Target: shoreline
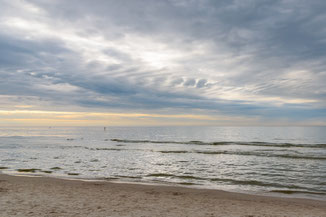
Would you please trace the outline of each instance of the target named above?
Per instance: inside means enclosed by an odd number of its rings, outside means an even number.
[[[271,197],[295,199],[304,199],[322,201],[326,201],[326,194],[320,193],[299,191],[295,192],[288,193],[284,193],[282,190],[278,191],[253,191],[237,189],[234,190],[217,188],[194,184],[190,185],[178,183],[158,181],[139,181],[129,180],[121,178],[114,178],[116,177],[108,178],[87,178],[73,175],[69,176],[52,175],[50,174],[23,172],[15,172],[13,171],[9,172],[5,172],[0,170],[0,174],[11,176],[22,177],[32,177],[60,179],[64,180],[73,181],[93,182],[97,182],[123,184],[146,185],[153,186],[157,186],[178,187],[183,188],[205,190],[220,191],[232,193],[247,194],[245,195],[260,196]]]
[[[117,216],[241,216],[245,217],[272,216],[315,216],[326,217],[326,201],[310,199],[281,197],[255,195],[242,193],[228,192],[222,190],[204,189],[174,186],[156,185],[150,185],[139,183],[121,183],[106,181],[99,181],[71,180],[49,177],[38,177],[16,176],[4,174],[0,174],[0,213],[4,213],[4,216]]]

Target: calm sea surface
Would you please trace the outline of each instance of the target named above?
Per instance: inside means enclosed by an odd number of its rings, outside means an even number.
[[[125,181],[151,183],[160,183],[217,189],[242,192],[263,193],[271,192],[294,196],[313,197],[326,199],[326,127],[320,127],[107,127],[105,131],[103,127],[51,127],[32,128],[0,127],[0,168],[3,173],[18,174],[39,174],[47,176]]]

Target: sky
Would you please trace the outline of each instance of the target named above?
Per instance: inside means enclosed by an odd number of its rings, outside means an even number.
[[[180,0],[87,0],[0,0],[0,126],[64,125],[68,126],[101,125],[197,125],[250,126],[326,126],[326,0]]]

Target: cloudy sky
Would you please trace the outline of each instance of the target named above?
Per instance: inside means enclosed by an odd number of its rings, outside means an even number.
[[[0,125],[172,125],[176,124],[239,125],[326,125],[326,2],[322,0],[178,0],[94,0],[25,0],[0,0]]]

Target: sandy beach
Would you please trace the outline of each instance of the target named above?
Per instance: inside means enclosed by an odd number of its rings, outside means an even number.
[[[317,217],[326,217],[326,201],[312,200],[306,199],[282,198],[250,195],[213,190],[195,189],[178,187],[102,182],[98,181],[94,182],[89,182],[74,180],[65,180],[55,178],[12,176],[0,174],[0,216],[88,216],[195,216],[207,216],[250,217],[298,217],[302,216]]]

